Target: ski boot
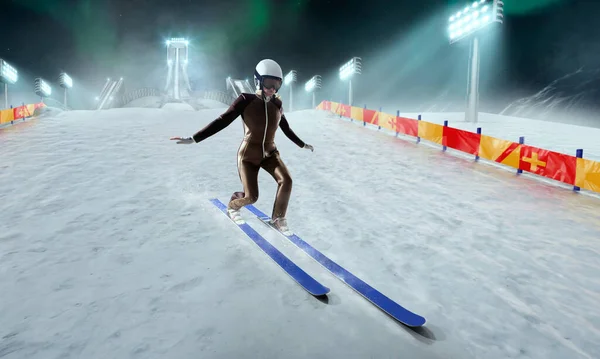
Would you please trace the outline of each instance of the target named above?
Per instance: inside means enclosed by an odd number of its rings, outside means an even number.
[[[279,218],[272,219],[270,224],[276,229],[286,236],[289,236],[293,234],[293,233],[289,228],[287,224],[287,220],[281,217]]]
[[[227,208],[227,213],[230,219],[232,220],[237,224],[244,224],[245,222],[241,215],[241,211],[239,209],[237,210],[231,208]]]

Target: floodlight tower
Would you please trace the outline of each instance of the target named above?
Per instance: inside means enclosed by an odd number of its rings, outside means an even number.
[[[18,78],[18,73],[16,69],[11,66],[4,60],[0,59],[0,82],[4,83],[5,107],[5,108],[9,108],[8,97],[8,84],[13,84],[17,82]]]
[[[73,87],[73,83],[72,79],[64,72],[60,74],[59,79],[59,84],[64,90],[64,102],[65,110],[67,107],[67,90]]]
[[[361,68],[362,64],[361,63],[361,58],[357,57],[354,57],[346,63],[340,67],[339,72],[340,79],[343,80],[348,79],[349,85],[349,105],[352,106],[353,102],[352,83],[352,79],[353,75],[357,74],[361,74],[362,69]]]
[[[189,40],[182,38],[172,38],[166,42],[167,48],[167,54],[168,74],[166,87],[165,89],[172,98],[179,100],[184,97],[188,97],[191,90],[187,73]]]
[[[471,39],[471,50],[469,64],[468,90],[467,95],[468,99],[467,110],[465,114],[465,122],[478,122],[479,82],[479,66],[480,62],[479,41],[478,34],[484,29],[494,23],[503,24],[503,8],[504,4],[502,0],[476,0],[449,18],[449,30],[450,45],[463,39]]]
[[[34,84],[35,93],[39,96],[41,97],[42,102],[45,97],[49,97],[51,95],[52,91],[50,85],[41,78],[36,78]]]
[[[292,111],[293,105],[293,83],[297,81],[297,73],[295,70],[291,70],[284,78],[284,83],[285,85],[289,85],[290,91],[290,106],[289,104],[290,111]]]
[[[321,89],[322,85],[321,76],[319,75],[314,75],[310,80],[305,83],[305,89],[307,92],[312,93],[312,106],[313,110],[316,106],[316,102],[315,95],[316,90]]]

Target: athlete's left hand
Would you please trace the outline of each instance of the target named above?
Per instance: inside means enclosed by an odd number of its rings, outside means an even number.
[[[312,151],[310,152],[314,152],[314,147],[311,145],[305,143],[304,147],[302,148],[307,149]]]
[[[195,142],[191,137],[186,138],[178,137],[171,137],[170,140],[176,140],[178,141],[177,144],[191,144]]]

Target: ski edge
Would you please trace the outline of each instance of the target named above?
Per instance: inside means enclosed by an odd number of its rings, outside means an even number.
[[[422,327],[426,322],[425,318],[405,308],[353,274],[343,267],[335,262],[313,247],[296,234],[286,235],[269,224],[271,218],[256,207],[252,205],[248,205],[245,207],[267,226],[274,230],[289,240],[339,279],[381,310],[396,320],[410,327]],[[410,320],[403,319],[385,310],[380,303],[369,297],[364,293],[343,279],[326,266],[323,261],[326,261],[338,267],[344,272],[345,276],[349,276],[361,283],[371,291],[376,293],[390,303],[416,320]],[[319,254],[324,260],[319,260],[306,250],[307,248]],[[295,242],[300,241],[302,246]]]
[[[312,295],[316,297],[326,296],[330,291],[330,288],[326,287],[306,272],[269,242],[245,221],[243,223],[239,224],[232,220],[227,214],[226,206],[218,198],[212,198],[208,200],[219,209],[231,222],[242,230],[252,241],[299,285]],[[259,241],[263,243],[268,249],[263,248],[259,243]],[[276,258],[267,250],[271,250],[279,259]],[[312,285],[312,290],[307,286]],[[298,272],[295,274],[291,271]],[[258,240],[253,237],[254,235]]]

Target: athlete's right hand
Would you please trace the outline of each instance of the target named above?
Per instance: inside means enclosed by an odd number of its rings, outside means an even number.
[[[190,144],[195,143],[195,142],[192,137],[183,138],[181,137],[171,137],[170,140],[177,140],[177,144]]]

